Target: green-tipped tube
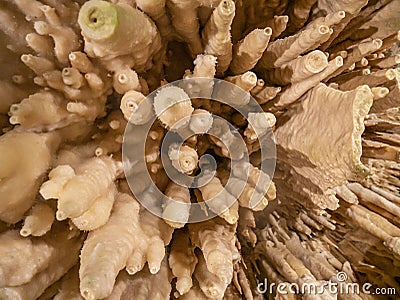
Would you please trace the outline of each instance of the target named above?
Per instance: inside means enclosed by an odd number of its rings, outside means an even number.
[[[81,8],[79,14],[78,21],[85,39],[85,50],[90,56],[108,59],[121,55],[136,54],[143,51],[146,51],[146,47],[149,47],[157,34],[158,34],[155,26],[149,18],[142,12],[126,4],[114,4],[109,2],[96,0],[92,0],[85,3]]]

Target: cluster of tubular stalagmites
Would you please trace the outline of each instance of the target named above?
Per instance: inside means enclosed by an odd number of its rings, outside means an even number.
[[[267,279],[269,283],[324,286],[327,280],[338,282],[337,273],[346,272],[346,283],[370,283],[381,288],[393,287],[400,291],[400,124],[400,67],[398,10],[400,1],[337,0],[265,1],[240,0],[89,0],[8,0],[0,2],[0,300],[69,299],[261,299],[266,296],[257,287]],[[142,193],[152,193],[141,172],[148,172],[156,185],[167,196],[158,217],[147,211],[132,194],[124,177],[121,151],[125,126],[142,126],[154,117],[155,122],[147,137],[136,137],[146,141],[145,159],[148,170],[140,170],[136,179]],[[160,151],[165,133],[184,126],[191,135],[182,145],[172,144],[167,150],[167,158],[175,172],[192,176],[199,172],[202,154],[211,153],[217,157],[218,169],[208,183],[192,191],[170,180],[164,171]],[[227,105],[195,97],[200,94],[227,98],[227,103],[246,108],[250,98],[203,81],[184,89],[169,86],[157,92],[152,103],[146,95],[176,78],[221,78],[250,93],[265,112],[249,113],[248,120]],[[261,169],[260,143],[256,139],[272,128],[276,139],[277,161],[274,182]],[[219,216],[199,223],[189,223],[191,202],[205,205]],[[232,170],[233,180],[229,181],[229,161],[238,159],[247,149],[251,160]],[[325,290],[323,299],[373,299],[371,295],[334,295]],[[284,295],[272,290],[271,299],[322,299],[314,295]],[[238,136],[211,114],[229,121],[241,136],[245,147],[235,146]],[[207,133],[222,133],[219,139]],[[216,202],[204,203],[217,195]],[[226,145],[235,145],[231,153]]]

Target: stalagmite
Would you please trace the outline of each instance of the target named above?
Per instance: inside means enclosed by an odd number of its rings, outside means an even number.
[[[274,16],[273,21],[271,18],[271,20],[267,25],[271,27],[272,31],[272,34],[270,39],[271,41],[276,39],[281,34],[285,31],[289,20],[289,17],[286,15],[282,15],[284,16]]]
[[[233,274],[233,261],[238,259],[238,250],[236,249],[235,242],[234,233],[236,229],[236,226],[228,224],[220,219],[214,219],[214,220],[201,223],[189,224],[189,230],[190,236],[193,243],[202,250],[207,267],[209,271],[217,276],[222,282],[227,283],[231,281]]]
[[[330,34],[330,28],[326,25],[309,25],[304,30],[297,34],[283,39],[276,40],[268,46],[267,50],[264,53],[259,63],[259,67],[269,68],[278,67],[294,59],[299,55],[311,50],[316,49]]]
[[[185,92],[185,91],[177,87],[165,87],[159,91],[154,99],[154,109],[157,116],[166,128],[170,128],[175,126],[177,128],[181,127],[189,122],[189,118],[194,109],[193,108],[189,96]]]
[[[16,279],[21,281],[12,283],[10,282],[0,287],[0,297],[3,299],[27,299],[32,300],[36,299],[50,286],[63,276],[78,260],[79,251],[82,245],[82,240],[80,237],[70,233],[66,226],[56,226],[58,227],[48,236],[38,243],[32,242],[27,238],[20,237],[17,231],[11,231],[1,237],[5,240],[1,244],[8,253],[1,256],[6,260],[10,255],[14,255],[18,252],[22,254],[21,249],[24,249],[26,258],[31,259],[35,258],[36,262],[32,261],[30,267],[31,269],[28,273],[26,267],[27,259],[22,260],[24,256],[19,256],[17,260],[21,259],[21,266],[24,270],[20,273],[17,267],[16,260],[12,260],[14,273],[8,273],[9,278],[13,280]],[[12,276],[22,276],[32,276],[30,279],[16,278]],[[1,265],[2,272],[8,270],[7,266]],[[25,245],[18,245],[18,243],[24,243]]]
[[[13,104],[10,108],[10,124],[21,124],[21,127],[29,129],[46,129],[44,130],[55,129],[66,126],[81,120],[81,119],[78,115],[69,113],[67,110],[67,102],[60,94],[52,92],[42,91],[29,96],[29,98],[23,99],[19,104]]]
[[[134,233],[135,228],[132,224],[133,215],[138,213],[139,205],[132,198],[125,194],[119,194],[110,219],[106,225],[90,233],[82,249],[81,256],[81,264],[79,272],[81,294],[86,300],[103,298],[110,295],[119,271],[125,267],[129,255],[133,249],[135,244]]]
[[[263,74],[263,78],[268,81],[277,84],[284,85],[301,81],[306,79],[311,76],[320,72],[328,66],[328,61],[324,53],[318,50],[315,50],[304,56],[298,58],[291,61],[279,68],[268,71]]]
[[[153,108],[148,98],[146,98],[142,93],[132,90],[125,93],[121,99],[121,103],[120,108],[126,120],[133,124],[138,125],[144,124],[148,122],[154,114]]]
[[[180,231],[175,233],[173,242],[171,246],[171,252],[169,258],[169,266],[171,267],[172,273],[177,279],[176,288],[180,295],[184,295],[191,289],[193,285],[192,278],[193,273],[198,260],[194,252],[194,247],[190,243],[189,236],[187,232]]]
[[[272,33],[272,29],[268,27],[264,29],[256,29],[247,35],[244,39],[234,46],[233,53],[233,58],[230,67],[231,71],[235,74],[239,74],[248,71],[253,68],[261,57],[267,46]]]
[[[149,60],[160,49],[160,39],[159,34],[153,22],[144,14],[140,11],[126,4],[114,4],[104,1],[89,1],[80,9],[78,22],[82,30],[82,34],[85,39],[85,52],[91,57],[96,57],[101,59],[106,62],[118,57],[126,55],[131,57],[133,61],[131,64],[138,68],[148,68]],[[126,41],[126,37],[131,37],[127,40]]]
[[[87,230],[87,231],[96,229],[106,224],[110,216],[113,205],[115,201],[116,194],[116,190],[115,185],[111,184],[107,189],[105,194],[97,198],[95,202],[88,210],[78,217],[72,218],[72,222],[81,230]]]
[[[221,299],[224,294],[227,287],[227,284],[221,280],[215,275],[208,270],[207,265],[201,253],[199,256],[199,261],[196,268],[194,275],[197,280],[198,280],[200,288],[207,297],[215,299]]]
[[[34,205],[31,210],[30,214],[25,218],[23,227],[20,231],[20,234],[25,237],[30,235],[35,236],[41,236],[47,233],[50,229],[55,219],[55,213],[53,209],[48,205],[44,203],[39,202]]]
[[[180,172],[190,174],[197,168],[198,160],[198,155],[196,150],[186,145],[171,144],[169,148],[168,155],[171,160],[173,167]]]
[[[193,56],[201,54],[203,50],[203,46],[200,38],[199,29],[199,23],[197,17],[197,11],[198,5],[195,1],[187,0],[173,0],[167,2],[170,12],[172,16],[172,23],[174,27],[177,32],[188,44],[188,46]]]
[[[226,220],[230,224],[235,224],[238,219],[238,213],[237,208],[234,203],[236,202],[235,198],[229,193],[225,190],[220,181],[216,176],[210,182],[203,186],[198,189],[201,191],[202,198],[206,201],[210,201],[207,204],[213,212],[217,213],[221,217]]]
[[[187,188],[171,182],[167,187],[165,194],[168,198],[164,204],[163,215],[163,219],[172,227],[176,228],[180,228],[184,226],[189,219],[190,211],[190,196],[189,189]]]
[[[290,112],[296,116],[283,126],[279,127],[276,131],[277,142],[288,157],[289,161],[294,159],[294,152],[300,160],[302,155],[308,158],[305,164],[301,169],[294,166],[294,176],[306,176],[309,180],[308,190],[310,194],[316,193],[321,196],[311,198],[314,203],[322,208],[332,208],[337,207],[337,202],[334,198],[334,193],[330,192],[331,188],[344,183],[346,179],[356,179],[365,177],[369,170],[360,162],[361,152],[361,134],[363,130],[363,119],[372,104],[373,95],[368,86],[361,86],[354,90],[344,93],[320,84],[305,95],[304,100],[300,102]],[[342,113],[342,122],[349,122],[349,126],[339,126],[347,132],[335,130],[336,114],[330,113],[338,108],[349,115],[345,117]],[[325,131],[321,136],[315,129],[320,121],[330,125],[331,133]],[[305,124],[311,125],[309,133],[305,133]],[[325,105],[321,107],[313,101],[323,101]],[[318,107],[319,113],[315,115],[310,111]],[[290,134],[288,128],[298,128]],[[302,143],[295,142],[294,139],[302,140]],[[293,124],[299,121],[303,126]],[[322,107],[327,110],[323,115]],[[304,135],[300,137],[300,128]],[[302,114],[307,120],[301,119]],[[321,139],[326,139],[322,144]],[[331,154],[335,159],[330,159]],[[345,108],[345,102],[349,107]],[[312,116],[316,116],[313,122]]]
[[[319,73],[316,74],[302,81],[293,84],[286,89],[283,93],[276,98],[274,105],[275,109],[280,109],[291,104],[297,100],[302,96],[309,90],[317,85],[323,80],[331,74],[340,68],[343,64],[343,60],[341,56],[339,56],[329,62],[327,67]]]
[[[392,81],[394,80],[396,76],[396,72],[392,69],[384,69],[386,70],[381,70],[371,73],[367,75],[359,76],[353,78],[343,83],[339,86],[341,90],[350,90],[355,88],[360,85],[366,84],[370,86],[371,88],[385,83],[388,81]]]
[[[11,131],[0,137],[0,157],[2,164],[0,175],[0,194],[2,200],[0,204],[0,220],[10,223],[15,223],[22,219],[23,215],[33,204],[46,171],[50,166],[52,155],[58,147],[59,142],[59,138],[55,133],[41,134]],[[15,185],[23,185],[25,189],[21,190],[15,189]],[[13,176],[14,170],[20,170],[17,174]]]

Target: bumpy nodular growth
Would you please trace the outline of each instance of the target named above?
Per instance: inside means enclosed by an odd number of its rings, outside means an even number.
[[[6,0],[0,2],[0,299],[122,299],[229,299],[294,298],[361,299],[374,297],[379,292],[395,299],[399,290],[400,225],[399,108],[399,0],[345,0],[258,1],[206,0],[62,0]],[[338,292],[323,288],[338,286]]]

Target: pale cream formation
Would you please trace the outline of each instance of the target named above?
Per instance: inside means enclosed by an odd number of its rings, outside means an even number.
[[[274,99],[282,89],[281,87],[264,86],[261,90],[253,92],[254,88],[250,91],[252,95],[259,104],[262,105]]]
[[[395,55],[393,56],[385,57],[372,60],[368,61],[368,65],[369,65],[372,67],[380,68],[382,69],[386,68],[390,68],[400,64],[400,55]]]
[[[177,278],[176,284],[176,288],[180,295],[187,294],[191,290],[193,285],[192,278],[193,273],[198,260],[194,252],[194,247],[189,240],[189,236],[188,232],[182,231],[178,231],[174,233],[174,238],[171,245],[171,251],[168,259],[169,261],[169,265],[172,271],[173,276]]]
[[[130,275],[142,270],[147,260],[150,273],[155,274],[160,270],[162,261],[166,253],[165,246],[169,244],[172,238],[173,228],[164,222],[164,220],[147,211],[143,211],[140,216],[139,222],[141,230],[137,230],[135,234],[137,237],[137,243],[129,257],[126,265],[126,269]]]
[[[254,247],[256,244],[257,240],[257,236],[255,232],[256,225],[255,220],[255,218],[253,212],[249,209],[245,208],[241,208],[240,207],[239,212],[238,232],[240,236],[244,237],[245,240]]]
[[[203,97],[206,98],[211,98],[213,91],[214,81],[212,80],[216,74],[216,70],[217,58],[212,55],[207,55],[198,55],[194,61],[194,69],[192,73],[189,69],[185,71],[184,79],[188,78],[200,78],[199,80],[190,80],[191,88],[186,88],[186,91],[191,98]],[[209,80],[201,79],[203,78],[209,78]]]
[[[44,179],[45,173],[50,166],[52,157],[58,146],[59,140],[58,136],[54,133],[40,134],[24,132],[19,132],[14,130],[0,136],[0,158],[2,166],[0,169],[0,220],[10,223],[15,223],[22,219],[24,214],[33,204],[42,181]],[[15,186],[23,186],[23,189],[16,189]]]
[[[393,81],[396,77],[396,71],[393,69],[384,69],[366,75],[353,77],[353,78],[344,82],[339,85],[340,90],[350,90],[355,88],[359,86],[360,85],[366,84],[372,88],[385,83],[389,81]]]
[[[255,211],[260,211],[264,209],[268,204],[268,200],[263,194],[259,192],[253,187],[249,184],[242,180],[237,178],[230,178],[228,182],[226,183],[225,187],[229,193],[236,197],[238,202],[240,206],[251,209]]]
[[[233,51],[233,58],[230,66],[230,70],[235,74],[240,74],[250,70],[255,66],[260,58],[267,47],[269,41],[272,34],[272,29],[268,27],[264,29],[256,29],[247,35],[244,39],[240,41],[234,46]]]
[[[111,213],[117,192],[114,184],[110,184],[105,193],[97,198],[90,208],[81,215],[77,217],[71,219],[75,226],[81,230],[90,231],[99,228],[107,223]]]
[[[1,13],[2,25],[1,23],[2,30],[14,44],[18,45],[19,50],[10,45],[13,52],[21,51],[26,52],[28,46],[37,50],[46,50],[42,54],[53,54],[53,48],[57,58],[61,61],[65,61],[65,56],[66,52],[79,46],[78,37],[76,33],[70,28],[71,23],[76,22],[73,14],[77,12],[79,6],[75,4],[71,5],[62,12],[67,19],[59,17],[54,8],[43,4],[37,1],[31,1],[34,3],[22,3],[25,1],[15,1],[16,6],[3,6]],[[46,37],[33,33],[34,29],[40,34],[45,35]],[[33,21],[36,22],[33,30]],[[69,44],[64,43],[69,39]],[[22,16],[26,17],[26,20],[23,20]],[[18,11],[14,8],[21,9]],[[51,38],[47,37],[48,34]]]
[[[0,295],[1,299],[12,300],[18,299],[23,300],[35,300],[50,286],[63,276],[78,260],[78,256],[82,243],[82,239],[75,233],[69,230],[65,226],[60,224],[48,235],[41,240],[37,240],[28,238],[21,237],[17,231],[9,231],[1,235],[0,239],[2,239],[1,246],[2,255],[1,269],[1,273],[8,277],[3,279],[3,284],[0,285]],[[15,258],[15,253],[19,253],[20,263]],[[9,258],[14,256],[14,260]]]
[[[207,54],[208,55],[198,55],[195,60],[194,62],[195,66],[193,72],[193,77],[198,78],[196,77],[214,78],[216,71],[216,67],[217,59],[215,56]]]
[[[189,224],[189,232],[192,243],[201,249],[203,255],[209,272],[213,273],[219,280],[227,285],[231,282],[233,274],[233,264],[240,258],[240,254],[236,246],[236,238],[235,233],[236,229],[236,225],[227,224],[225,221],[219,218],[214,218],[214,219],[198,223]]]
[[[235,267],[234,280],[228,288],[225,295],[228,297],[232,297],[236,298],[243,297],[247,299],[251,299],[257,297],[257,292],[253,291],[251,285],[255,283],[254,277],[252,279],[252,274],[245,269],[247,265],[239,263]],[[246,277],[249,276],[249,279]],[[253,296],[254,293],[254,297]]]
[[[273,19],[268,20],[266,25],[270,27],[272,29],[272,33],[270,39],[270,41],[273,41],[285,31],[289,20],[289,18],[287,15],[283,15],[279,16],[280,15],[275,15],[273,18]]]
[[[189,292],[178,298],[181,300],[189,300],[193,299],[204,300],[211,299],[205,295],[198,285],[194,285],[189,291]]]
[[[226,77],[225,80],[236,85],[237,86],[241,89],[247,92],[254,88],[256,86],[257,82],[257,78],[256,74],[250,71],[249,71],[242,74],[234,76]],[[228,98],[228,95],[224,96]],[[236,87],[235,90],[237,89]]]
[[[278,95],[274,101],[272,111],[276,111],[281,109],[295,102],[308,91],[312,88],[316,86],[325,79],[340,68],[343,64],[343,57],[339,56],[329,61],[329,62],[327,67],[322,71],[310,77],[305,80],[292,84],[279,95]]]
[[[2,233],[0,238],[1,242],[1,261],[0,265],[1,273],[0,287],[9,286],[16,286],[27,283],[39,272],[45,269],[48,265],[49,260],[54,250],[53,248],[44,241],[40,240],[35,241],[28,238],[26,239],[20,236],[18,232],[16,230],[12,231],[9,231]],[[13,253],[20,248],[18,259],[19,261],[12,259]]]
[[[121,100],[120,108],[126,120],[133,124],[138,125],[144,124],[148,122],[154,115],[153,107],[149,99],[145,97],[142,93],[134,90],[130,90],[124,94]]]
[[[159,34],[153,22],[142,12],[126,4],[114,4],[104,1],[89,1],[84,4],[79,13],[78,21],[85,39],[85,51],[89,56],[101,59],[107,66],[112,71],[113,59],[120,57],[124,61],[131,67],[135,67],[136,70],[143,70],[151,67],[151,58],[161,48],[161,43]]]
[[[267,195],[271,200],[275,199],[275,195],[276,189],[270,177],[260,169],[254,166],[248,162],[236,164],[236,168],[233,168],[233,175],[236,177],[246,181],[253,187],[254,187],[260,192],[265,193],[267,190]],[[268,184],[268,189],[266,188]]]
[[[125,266],[130,254],[135,246],[135,239],[137,238],[134,221],[139,211],[139,205],[133,198],[126,194],[118,194],[116,202],[114,206],[113,211],[107,224],[96,230],[90,232],[85,242],[81,252],[81,261],[79,273],[80,281],[80,289],[82,296],[86,299],[100,299],[108,296],[111,294],[117,275]]]
[[[391,108],[397,105],[400,93],[400,87],[398,83],[389,91],[389,92],[386,96],[374,102],[372,107],[371,108],[371,113],[385,114],[388,110],[389,112],[389,116],[393,114],[393,113],[396,114],[396,109],[395,107],[393,111]]]
[[[317,15],[323,14],[333,14],[342,11],[344,11],[346,15],[339,23],[333,26],[333,33],[327,41],[321,45],[321,50],[325,50],[338,40],[341,40],[342,32],[349,27],[351,27],[349,23],[354,19],[369,2],[366,0],[358,0],[354,1],[350,0],[342,0],[329,3],[329,1],[323,0],[318,1],[318,11]]]
[[[331,34],[329,26],[325,25],[317,25],[310,24],[302,31],[292,36],[282,39],[276,40],[270,44],[259,62],[259,68],[267,68],[280,67],[284,64],[294,59],[304,52],[318,48],[321,43]]]
[[[127,123],[123,115],[119,109],[115,109],[108,114],[107,118],[98,125],[101,129],[101,134],[95,134],[94,137],[92,135],[93,143],[97,146],[94,152],[97,157],[104,155],[111,155],[109,156],[117,155],[117,159],[122,148],[123,136],[125,129]]]
[[[244,134],[248,139],[250,141],[254,141],[264,135],[267,134],[268,130],[271,130],[273,126],[274,126],[276,122],[276,118],[273,114],[269,113],[249,113],[247,118],[248,122],[249,122],[247,127],[244,132]]]
[[[190,192],[188,188],[175,183],[171,181],[168,185],[165,191],[165,196],[167,197],[163,206],[163,212],[162,217],[167,224],[174,228],[180,228],[184,227],[187,222],[189,218],[190,212]]]
[[[113,77],[113,87],[117,93],[121,94],[125,94],[127,92],[131,90],[141,90],[141,86],[139,78],[137,72],[129,68],[122,65],[115,70]]]
[[[205,203],[211,210],[216,213],[230,224],[235,224],[238,219],[238,207],[234,196],[227,192],[222,185],[220,180],[216,177],[214,177],[206,184],[199,188],[202,197],[202,201],[209,201]]]
[[[141,251],[147,247],[147,240],[146,236],[143,232],[140,227],[139,212],[139,205],[136,200],[126,194],[118,194],[118,199],[121,199],[121,208],[129,209],[126,221],[128,222],[123,224],[123,226],[126,226],[126,242],[130,242],[128,249],[128,253],[122,252],[123,256],[119,257],[124,260],[121,264],[123,264],[122,269],[126,264],[126,269],[129,274],[133,274],[139,271],[143,268],[145,262],[143,262],[141,266],[134,266],[132,260],[132,254],[138,251]],[[119,219],[117,219],[118,215],[115,219],[115,224],[110,229],[110,234],[115,235],[115,233],[111,233],[112,230],[117,230]],[[142,258],[144,255],[143,251],[136,256]],[[104,230],[105,226],[109,226],[109,221],[106,225],[98,230]],[[113,274],[116,276],[120,270],[116,270]],[[122,211],[119,213],[123,214],[126,213]],[[99,234],[99,238],[101,238],[102,234]],[[133,237],[130,233],[134,233]],[[124,252],[126,250],[120,249]],[[107,292],[110,292],[109,288]]]
[[[339,69],[332,73],[329,77],[324,80],[326,80],[330,79],[338,75],[344,71],[345,70],[351,67],[355,62],[360,61],[363,57],[376,51],[381,47],[383,43],[381,39],[373,39],[373,40],[360,43],[355,47],[351,49],[351,51],[348,55],[344,61],[343,65]]]
[[[350,219],[364,230],[368,232],[382,241],[385,247],[386,247],[393,253],[398,257],[400,254],[400,228],[399,228],[391,223],[385,218],[376,213],[371,211],[363,206],[355,206],[353,205],[346,210],[346,214]]]
[[[296,234],[292,234],[291,237],[287,236],[288,228],[279,215],[277,215],[276,225],[278,230],[275,235],[271,235],[271,227],[264,228],[261,233],[267,237],[272,239],[272,241],[262,241],[258,242],[257,247],[260,254],[261,271],[266,273],[273,282],[285,282],[283,281],[296,282],[300,287],[304,284],[315,283],[318,287],[324,282],[320,282],[321,278],[328,278],[335,282],[339,282],[335,276],[340,270],[345,270],[349,276],[353,276],[353,271],[349,269],[331,254],[328,250],[329,244],[325,241],[319,241],[316,239],[306,238],[302,243]],[[337,299],[332,295],[328,294],[326,299]],[[360,298],[344,298],[347,299],[362,299]],[[351,279],[345,279],[347,283]],[[265,256],[269,260],[264,260]]]
[[[228,285],[228,283],[222,281],[219,277],[212,273],[208,269],[207,264],[201,252],[198,256],[198,262],[194,274],[195,277],[199,283],[200,288],[206,297],[213,299],[222,299],[223,296]]]
[[[231,0],[222,0],[213,12],[205,27],[202,32],[202,37],[205,47],[204,52],[207,54],[211,54],[217,57],[217,73],[223,73],[228,69],[232,59],[232,45],[230,31],[231,26],[235,13],[235,3]]]
[[[53,130],[59,128],[64,127],[80,120],[80,116],[76,114],[72,114],[67,111],[67,101],[63,96],[54,92],[42,91],[31,95],[27,98],[23,99],[20,103],[11,105],[10,110],[10,123],[14,125],[21,124],[21,127],[25,129],[31,129],[43,131],[44,130]]]
[[[153,19],[157,26],[159,30],[162,37],[167,39],[170,38],[173,30],[166,9],[166,2],[168,1],[163,0],[159,0],[155,1],[151,0],[136,0],[137,7]]]
[[[175,143],[170,145],[168,155],[172,163],[172,166],[177,170],[182,173],[191,174],[197,168],[198,162],[198,157],[197,153],[195,149],[187,145],[180,145]]]
[[[197,16],[197,11],[198,5],[197,1],[187,0],[172,0],[167,2],[168,7],[172,17],[171,21],[176,31],[187,43],[193,57],[203,52],[203,46],[200,38],[199,29],[199,22]]]
[[[162,164],[161,163],[161,159],[160,155],[161,144],[164,137],[165,131],[161,125],[158,124],[150,130],[146,140],[145,157],[148,169],[150,170],[153,181],[158,173],[160,175]],[[163,176],[159,176],[160,179]],[[139,139],[139,134],[138,137]]]
[[[211,128],[213,123],[213,119],[212,114],[207,111],[208,110],[200,109],[195,109],[192,114],[189,123],[189,127],[192,132],[196,134],[204,134],[208,132]]]
[[[30,235],[35,236],[42,236],[50,230],[53,223],[55,219],[55,212],[51,206],[43,202],[38,202],[33,205],[30,212],[24,220],[24,224],[20,232],[21,236],[26,237]]]
[[[189,121],[192,113],[194,109],[192,106],[190,99],[183,89],[174,86],[171,86],[160,89],[162,90],[158,91],[154,99],[154,108],[156,115],[165,127],[169,129],[174,127],[178,129],[186,125]]]
[[[105,299],[109,300],[154,299],[261,299],[256,287],[267,277],[269,284],[322,286],[328,280],[338,282],[337,273],[344,271],[350,284],[369,282],[375,287],[400,289],[399,279],[400,237],[400,186],[399,47],[398,0],[275,0],[267,1],[195,0],[90,0],[6,0],[0,4],[0,214],[0,299],[59,300]],[[192,191],[170,181],[161,162],[161,145],[164,134],[180,121],[186,133],[195,134],[184,141],[182,155],[173,158],[175,167],[191,176],[198,175],[197,159],[205,154],[214,154],[217,162],[217,176],[207,170],[203,179],[205,185]],[[156,123],[148,133],[133,137],[132,143],[146,142],[145,165],[134,169],[135,183],[161,216],[180,216],[179,222],[165,220],[150,213],[132,197],[121,169],[121,147],[126,124],[140,128],[154,117]],[[278,153],[276,162],[262,156],[257,135],[269,138],[269,128],[275,133]],[[189,225],[189,203],[197,200],[205,214],[219,214],[214,219]],[[360,295],[350,294],[301,295],[305,299],[359,300],[372,298],[361,291]],[[153,100],[145,97],[158,88],[183,77],[195,79],[194,83],[159,90]],[[161,198],[149,184],[142,167],[147,167],[152,181],[172,199]],[[212,95],[245,109],[248,120],[228,105],[209,100]],[[225,89],[213,80],[216,75],[241,89]],[[243,158],[247,151],[250,163],[239,163],[232,171],[232,181],[228,184],[232,162]],[[264,112],[254,113],[247,91],[261,104]],[[262,171],[264,163],[275,168],[274,181]],[[277,299],[295,299],[298,295],[268,295]]]
[[[328,65],[328,61],[326,55],[322,52],[318,50],[315,50],[301,57],[295,59],[285,64],[279,68],[275,68],[271,70],[267,70],[262,77],[269,82],[280,85],[286,85],[292,83],[299,82],[308,78],[320,72],[325,69]]]
[[[237,86],[235,86],[228,84],[221,84],[217,85],[214,89],[213,97],[217,100],[222,101],[230,105],[244,106],[248,104],[250,100],[250,96],[249,91],[256,87],[257,83],[257,75],[253,72],[249,71],[239,75],[226,77],[225,80]]]

